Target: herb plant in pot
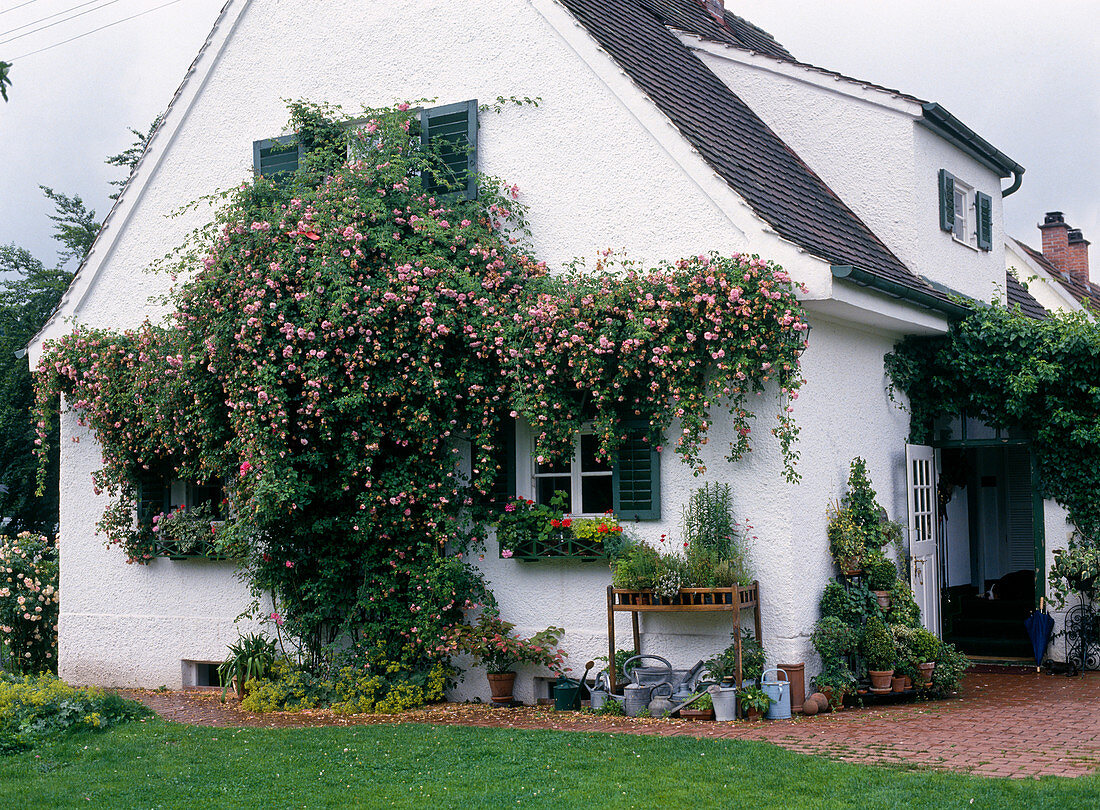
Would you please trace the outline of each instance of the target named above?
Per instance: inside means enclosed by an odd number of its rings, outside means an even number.
[[[763,714],[770,708],[772,700],[759,686],[742,690],[739,696],[740,705],[745,718],[751,721],[760,720]]]
[[[562,671],[566,653],[557,648],[565,629],[551,626],[525,640],[514,633],[514,625],[502,619],[496,611],[486,607],[481,613],[475,625],[456,627],[457,648],[477,659],[486,669],[494,703],[512,703],[514,698],[512,693],[516,674],[513,668],[521,664],[541,665],[558,672]]]
[[[828,516],[827,533],[831,555],[838,568],[845,574],[851,576],[859,574],[862,570],[867,548],[864,528],[856,522],[850,511],[837,504],[830,506]]]
[[[940,652],[941,642],[935,635],[923,628],[915,628],[910,637],[911,647],[923,679],[917,684],[926,687],[931,685],[935,664]]]
[[[862,653],[868,667],[868,673],[871,680],[871,691],[879,694],[891,691],[891,685],[896,655],[893,635],[879,617],[872,617],[867,622],[862,643]]]
[[[892,590],[898,578],[897,568],[893,561],[883,556],[877,556],[865,565],[868,588],[874,593],[879,606],[884,611],[890,610],[892,601]]]

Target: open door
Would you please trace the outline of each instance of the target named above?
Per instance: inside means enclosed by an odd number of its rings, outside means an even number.
[[[940,593],[938,551],[936,533],[937,518],[936,501],[935,450],[930,446],[906,445],[906,472],[907,480],[910,576],[915,599],[920,610],[924,627],[936,635],[940,636]]]

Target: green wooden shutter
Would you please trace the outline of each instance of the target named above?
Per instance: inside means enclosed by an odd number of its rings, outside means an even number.
[[[296,135],[286,135],[280,137],[255,141],[253,145],[254,163],[254,171],[256,175],[260,175],[276,180],[281,176],[288,176],[298,169],[300,148]]]
[[[435,145],[444,166],[442,176],[425,178],[424,189],[430,193],[460,193],[468,199],[477,198],[477,100],[468,101],[422,110],[420,114],[422,142]]]
[[[141,471],[138,478],[137,495],[137,515],[139,524],[151,525],[153,516],[161,512],[167,512],[170,507],[170,483],[168,479],[161,475],[152,471]]]
[[[645,441],[642,432],[632,432],[621,445],[613,469],[613,511],[619,519],[652,521],[659,520],[661,516],[660,470],[659,455],[651,443]]]
[[[939,172],[939,192],[940,226],[943,231],[953,232],[955,216],[954,189],[954,177],[942,168]]]
[[[982,250],[988,251],[992,249],[992,200],[990,196],[976,191],[977,231],[977,246]]]
[[[492,460],[497,468],[497,475],[489,494],[491,503],[501,505],[516,494],[516,422],[514,418],[505,415],[501,420],[498,426],[497,440],[492,455]]]

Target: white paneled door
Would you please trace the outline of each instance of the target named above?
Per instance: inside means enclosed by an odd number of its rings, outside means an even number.
[[[937,514],[935,452],[932,447],[906,444],[906,460],[909,550],[911,563],[910,576],[915,599],[920,609],[923,626],[938,636],[940,632],[940,599],[938,546],[936,534]]]

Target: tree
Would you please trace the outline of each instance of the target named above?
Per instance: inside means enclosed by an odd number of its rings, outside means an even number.
[[[75,258],[80,263],[89,251],[101,227],[101,223],[97,220],[95,211],[88,209],[79,195],[69,196],[45,186],[40,186],[45,196],[55,204],[55,213],[48,216],[54,223],[54,239],[61,243],[62,248],[58,256],[59,268]]]
[[[11,67],[11,63],[0,61],[0,95],[6,103],[8,101],[7,86],[11,84],[11,81],[8,74]]]
[[[117,199],[144,152],[150,138],[161,122],[162,116],[158,115],[151,123],[146,134],[131,127],[129,131],[138,138],[131,146],[124,151],[106,158],[105,162],[110,165],[124,167],[128,170],[126,178],[110,181],[111,185],[116,187],[120,190],[109,196],[113,200]]]
[[[52,454],[47,472],[48,488],[44,498],[34,497],[34,486],[37,464],[33,452],[36,433],[31,411],[34,399],[31,377],[25,356],[16,358],[53,311],[71,280],[72,274],[61,268],[48,269],[25,249],[12,245],[0,246],[0,393],[0,500],[0,522],[4,522],[3,533],[11,535],[27,531],[53,536],[56,531],[58,515],[58,454]]]
[[[74,260],[79,267],[99,233],[101,223],[79,195],[67,195],[46,186],[39,186],[53,205],[54,238],[61,244],[56,268],[48,268],[28,251],[13,244],[0,247],[0,532],[12,535],[25,530],[53,536],[57,530],[59,457],[52,451],[47,467],[45,495],[41,498],[34,496],[37,463],[34,452],[36,429],[31,413],[34,398],[31,377],[23,350],[54,311],[74,274],[65,268]],[[160,118],[156,118],[145,135],[131,128],[139,140],[124,152],[106,158],[108,164],[133,169]],[[4,90],[8,65],[0,61],[0,91]],[[56,424],[50,429],[51,447],[56,446]],[[112,185],[123,186],[126,181],[112,181]]]

